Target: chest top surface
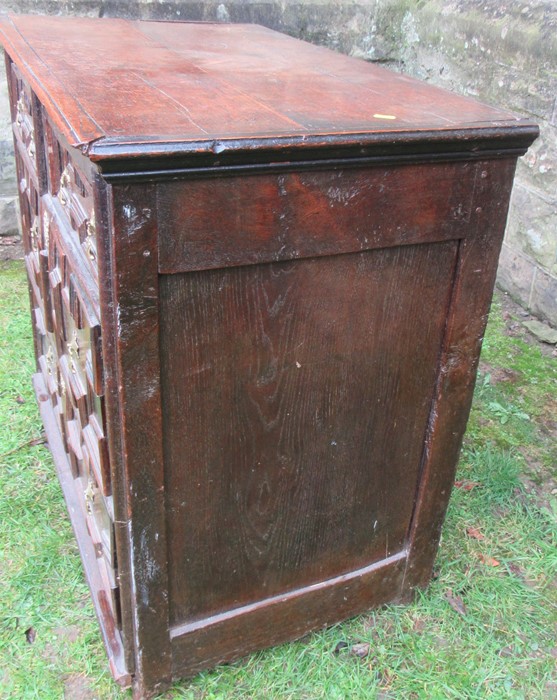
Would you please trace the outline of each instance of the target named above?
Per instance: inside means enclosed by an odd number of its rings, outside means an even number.
[[[183,153],[221,155],[234,151],[246,153],[283,148],[299,149],[364,148],[371,146],[408,148],[408,144],[446,142],[458,143],[458,150],[471,152],[479,140],[503,140],[505,147],[524,147],[535,137],[536,126],[518,116],[370,64],[292,38],[257,25],[166,22],[12,15],[0,19],[0,38],[69,144],[79,147],[93,160],[170,156]]]

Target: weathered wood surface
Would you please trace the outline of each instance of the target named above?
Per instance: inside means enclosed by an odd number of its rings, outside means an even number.
[[[389,250],[161,278],[161,348],[171,623],[178,624],[362,568],[402,551],[412,512],[420,458],[436,377],[436,367],[458,244],[450,242],[433,245],[399,247]]]
[[[427,131],[430,151],[435,141],[448,138],[458,141],[460,149],[469,152],[477,148],[478,128],[491,129],[491,139],[509,139],[523,147],[531,137],[534,125],[514,115],[350,57],[343,56],[255,25],[142,22],[106,19],[12,16],[0,20],[1,38],[41,101],[46,105],[57,128],[71,144],[82,147],[94,159],[188,152],[210,154],[215,162],[226,158],[229,150],[277,149],[289,143],[300,149],[332,143],[348,146],[354,155],[366,143],[420,140]]]
[[[120,234],[112,238],[113,299],[116,309],[117,374],[121,422],[121,434],[125,476],[125,496],[131,571],[131,593],[137,692],[141,694],[147,689],[153,691],[165,686],[171,679],[171,663],[168,612],[168,589],[162,421],[160,392],[161,374],[159,356],[159,284],[157,254],[157,225],[154,186],[125,186],[114,191],[112,199],[112,228]]]
[[[296,173],[166,183],[158,186],[159,236],[159,268],[162,273],[170,273],[329,255],[420,243],[453,240],[466,235],[476,175],[475,164],[458,162],[429,165],[414,165]],[[388,212],[388,216],[379,216],[377,212]]]
[[[478,362],[495,282],[498,258],[503,238],[511,188],[516,162],[514,158],[503,161],[479,163],[473,214],[471,218],[468,237],[459,243],[458,261],[450,306],[448,310],[442,352],[439,360],[436,393],[431,409],[428,432],[424,444],[421,472],[416,495],[416,507],[411,529],[408,534],[409,556],[405,584],[409,588],[426,585],[429,580],[451,491],[460,448],[472,400]]]
[[[87,582],[91,592],[96,613],[99,620],[103,640],[109,656],[111,669],[114,678],[121,684],[128,686],[131,682],[131,677],[124,658],[125,653],[120,632],[115,624],[112,610],[106,596],[106,583],[99,568],[97,555],[88,531],[84,502],[77,483],[73,478],[66,449],[61,436],[43,376],[39,373],[33,376],[33,384],[47,438],[49,448],[52,454],[81,557]]]
[[[0,19],[0,34],[6,46],[16,161],[38,367],[35,383],[45,425],[73,521],[114,676],[122,682],[133,680],[135,698],[147,698],[179,677],[295,637],[385,602],[406,600],[430,578],[470,404],[516,159],[536,135],[536,127],[526,120],[257,27],[13,17]]]

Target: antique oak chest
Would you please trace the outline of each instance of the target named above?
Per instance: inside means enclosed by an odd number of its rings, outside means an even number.
[[[256,26],[13,16],[0,21],[0,33],[5,49],[37,364],[34,384],[48,439],[66,499],[114,677],[145,698],[178,678],[262,647],[292,639],[387,601],[405,600],[430,577],[470,403],[516,161],[538,134],[535,125],[510,114]]]

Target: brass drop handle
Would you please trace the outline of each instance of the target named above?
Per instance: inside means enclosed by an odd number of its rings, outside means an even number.
[[[47,372],[49,376],[53,376],[54,354],[52,349],[53,348],[49,346],[48,350],[45,357],[47,368]]]
[[[74,330],[74,332],[72,339],[67,345],[68,353],[70,357],[70,367],[73,374],[77,372],[76,362],[79,356],[79,344],[77,334]]]
[[[87,486],[84,492],[85,501],[86,505],[87,512],[91,515],[93,514],[93,509],[95,494],[94,489],[94,485],[91,479],[89,479]]]
[[[96,252],[91,240],[89,238],[86,242],[87,255],[92,262],[96,262]]]
[[[93,211],[90,219],[87,223],[86,229],[86,233],[85,246],[87,254],[89,258],[92,262],[96,262],[96,252],[94,242],[96,235],[95,215]]]
[[[22,97],[21,95],[16,104],[16,123],[20,126],[23,120],[23,113],[25,106],[24,100],[23,99],[23,95]]]
[[[65,190],[70,184],[70,175],[68,169],[67,165],[62,173],[60,179],[58,197],[63,206],[67,205],[69,201]]]
[[[38,247],[39,225],[36,217],[30,230],[30,236],[32,247],[36,250]]]

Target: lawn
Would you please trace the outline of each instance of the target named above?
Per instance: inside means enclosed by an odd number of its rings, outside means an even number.
[[[386,606],[293,643],[252,655],[239,663],[221,667],[174,686],[163,698],[271,700],[336,700],[485,698],[548,699],[557,697],[557,358],[530,339],[520,325],[520,310],[495,298],[485,342],[474,403],[432,583],[410,606]],[[41,427],[29,380],[33,369],[32,346],[23,263],[0,263],[0,524],[0,698],[53,700],[62,698],[107,700],[132,697],[111,681],[100,636],[52,462],[41,438]]]

